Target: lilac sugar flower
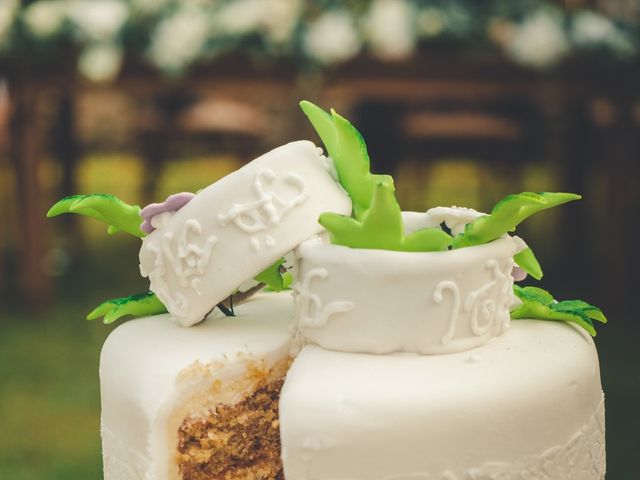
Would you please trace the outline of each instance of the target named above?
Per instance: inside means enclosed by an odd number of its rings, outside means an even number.
[[[140,228],[144,232],[148,234],[152,233],[156,229],[152,224],[152,219],[157,215],[168,212],[175,212],[179,210],[195,197],[195,194],[190,192],[180,192],[169,196],[164,202],[158,203],[152,203],[145,207],[140,211],[140,215],[144,220]]]
[[[516,265],[516,266],[513,267],[511,274],[514,279],[514,281],[521,281],[527,278],[527,273],[520,267]]]

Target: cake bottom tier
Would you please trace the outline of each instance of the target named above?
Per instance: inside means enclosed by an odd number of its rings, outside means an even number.
[[[509,331],[484,346],[462,353],[424,356],[408,354],[374,355],[334,352],[314,346],[306,346],[295,360],[287,375],[280,399],[280,421],[284,475],[289,480],[603,480],[605,471],[604,405],[597,355],[592,339],[581,330],[562,323],[523,320],[513,322]]]

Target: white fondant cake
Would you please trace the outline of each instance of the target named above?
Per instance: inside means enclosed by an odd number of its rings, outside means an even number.
[[[184,420],[205,416],[221,404],[236,404],[255,390],[258,381],[282,378],[288,366],[290,346],[289,326],[292,316],[292,304],[290,292],[258,295],[251,301],[236,308],[237,317],[224,317],[219,312],[209,316],[207,320],[191,328],[184,328],[165,315],[137,319],[119,326],[108,338],[103,348],[100,363],[104,480],[172,480],[181,478],[176,457],[179,439],[178,431]],[[263,369],[266,375],[255,375]]]
[[[73,195],[57,202],[46,214],[79,213],[107,223],[109,233],[123,231],[143,239],[139,255],[141,275],[149,278],[151,291],[103,302],[87,316],[111,322],[125,315],[148,316],[120,325],[106,340],[100,362],[104,480],[603,480],[605,472],[604,405],[597,354],[590,335],[595,335],[594,321],[608,321],[600,309],[580,300],[557,301],[544,289],[513,284],[529,275],[539,280],[543,272],[532,250],[519,238],[508,234],[530,215],[581,198],[574,193],[523,193],[506,196],[487,215],[468,208],[436,207],[424,212],[401,212],[390,176],[372,174],[366,146],[358,131],[335,111],[325,112],[307,101],[300,104],[333,157],[329,159],[312,142],[298,141],[276,148],[199,192],[181,192],[140,209],[108,194]],[[293,280],[293,292],[255,293],[264,288],[284,290]],[[280,259],[294,257],[291,268]]]
[[[442,355],[393,354],[389,355],[357,354],[331,351],[315,346],[306,346],[296,358],[287,376],[280,398],[280,414],[284,475],[287,480],[516,480],[602,480],[605,472],[604,405],[600,382],[597,353],[590,337],[582,331],[567,324],[526,320],[515,322],[505,334],[480,347],[464,352]]]
[[[189,202],[176,212],[160,214],[153,219],[154,231],[144,238],[140,253],[140,268],[142,275],[149,278],[152,290],[176,319],[186,327],[201,321],[212,308],[233,292],[240,284],[258,274],[310,236],[322,230],[316,219],[323,211],[333,211],[349,215],[352,201],[335,180],[331,161],[310,141],[297,141],[274,149],[201,191]]]
[[[581,301],[556,302],[546,290],[514,287],[514,273],[541,277],[541,267],[522,239],[506,234],[531,213],[575,199],[577,195],[524,193],[507,197],[489,215],[469,209],[436,207],[424,213],[400,211],[389,178],[370,174],[365,146],[354,128],[335,113],[305,110],[334,155],[335,164],[310,142],[293,142],[268,153],[196,194],[184,192],[142,209],[111,202],[113,228],[127,228],[137,234],[136,211],[143,216],[140,268],[154,292],[107,302],[91,313],[113,315],[170,312],[127,322],[107,338],[100,361],[104,480],[603,480],[605,471],[604,407],[597,353],[591,337],[569,320],[594,333],[592,320],[607,321],[599,309]],[[258,294],[232,309],[238,286],[257,276],[275,289],[286,287],[280,258],[294,251],[293,292]],[[532,314],[560,322],[526,320]],[[72,208],[65,201],[55,211]]]

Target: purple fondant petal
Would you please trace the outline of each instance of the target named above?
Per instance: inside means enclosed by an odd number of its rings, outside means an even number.
[[[514,279],[514,281],[521,281],[525,279],[526,279],[527,275],[526,271],[525,271],[520,267],[518,266],[514,266],[512,270],[511,274]]]
[[[150,224],[153,217],[159,214],[167,212],[175,212],[179,210],[191,200],[195,197],[195,194],[190,192],[180,192],[169,196],[164,202],[149,204],[140,211],[140,215],[144,220],[140,228],[144,232],[148,234],[152,233],[156,229]]]

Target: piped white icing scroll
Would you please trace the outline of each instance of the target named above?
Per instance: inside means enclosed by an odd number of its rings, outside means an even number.
[[[351,202],[348,196],[327,170],[326,161],[312,142],[298,141],[276,148],[201,191],[178,211],[167,215],[156,223],[156,229],[144,239],[140,252],[140,267],[142,275],[150,278],[151,287],[173,316],[185,327],[200,322],[212,308],[235,290],[240,284],[256,275],[308,238],[322,230],[317,220],[321,212],[330,211],[346,214],[351,213]]]

